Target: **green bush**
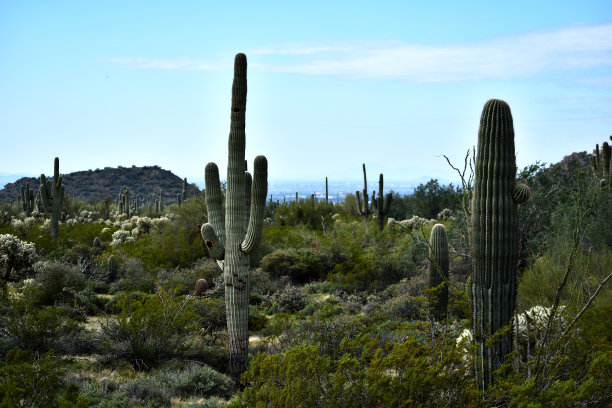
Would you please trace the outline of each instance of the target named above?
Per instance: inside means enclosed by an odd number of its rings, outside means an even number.
[[[66,264],[60,261],[47,261],[36,265],[35,269],[36,273],[35,281],[37,282],[40,293],[39,303],[44,305],[65,304],[73,305],[78,296],[78,292],[85,288],[85,277],[78,266]]]
[[[307,296],[303,293],[301,289],[294,286],[287,286],[287,287],[276,292],[270,299],[271,307],[270,309],[276,313],[291,313],[296,312],[304,308],[307,303]]]
[[[136,369],[147,370],[170,358],[175,356],[188,347],[188,342],[198,329],[199,317],[195,310],[193,301],[188,298],[175,296],[171,293],[162,291],[138,300],[125,295],[121,297],[116,306],[119,312],[117,316],[111,316],[102,324],[103,344],[106,361],[129,361]]]
[[[0,360],[0,407],[51,407],[60,406],[64,408],[76,407],[78,400],[78,388],[77,384],[67,383],[64,379],[64,372],[60,367],[57,359],[49,352],[37,357],[30,350],[23,350],[17,347],[8,352],[4,360]]]

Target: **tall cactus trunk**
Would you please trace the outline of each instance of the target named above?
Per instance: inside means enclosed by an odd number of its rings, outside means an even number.
[[[363,203],[362,203],[359,191],[356,191],[356,195],[358,211],[360,215],[364,218],[365,230],[366,234],[370,233],[369,232],[369,217],[373,212],[372,208],[368,204],[368,200],[369,198],[367,188],[367,181],[365,164],[362,165],[364,180],[363,199]],[[372,201],[374,201],[374,192],[373,197]]]
[[[229,158],[228,162],[226,211],[224,219],[222,212],[222,196],[216,163],[209,163],[206,167],[205,175],[206,189],[206,200],[209,223],[202,225],[202,235],[212,258],[217,259],[223,267],[225,286],[225,297],[228,332],[228,343],[230,355],[230,372],[235,384],[239,385],[241,373],[245,371],[248,352],[249,272],[250,263],[249,254],[258,247],[261,238],[267,193],[267,159],[263,156],[256,156],[254,163],[254,174],[251,187],[251,176],[245,170],[245,118],[247,83],[246,71],[247,63],[245,54],[237,54],[235,60],[232,100],[231,125],[229,137]]]
[[[59,235],[59,222],[65,194],[65,188],[62,184],[62,178],[59,173],[59,158],[56,157],[54,161],[54,172],[53,181],[47,180],[45,175],[41,173],[41,183],[39,193],[40,191],[41,200],[46,212],[51,212],[50,223],[50,230],[51,236],[55,239],[57,239]]]
[[[506,102],[492,99],[485,104],[480,121],[474,183],[473,212],[471,223],[471,246],[473,265],[471,291],[473,301],[472,322],[474,336],[477,347],[477,354],[475,359],[477,380],[479,388],[484,390],[494,382],[493,372],[501,365],[506,355],[512,351],[513,337],[512,330],[508,330],[503,334],[497,333],[500,329],[512,324],[512,317],[514,313],[517,289],[518,233],[517,205],[527,199],[529,190],[525,185],[515,185],[516,170],[513,121],[510,109]]]
[[[436,288],[444,282],[445,284],[433,296],[431,309],[433,316],[436,321],[440,321],[446,318],[448,301],[448,287],[447,283],[449,276],[449,256],[447,232],[443,224],[435,224],[431,231],[430,238],[430,247],[428,269],[428,288]]]

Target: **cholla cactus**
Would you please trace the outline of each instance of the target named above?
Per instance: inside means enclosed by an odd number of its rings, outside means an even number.
[[[206,200],[209,221],[201,227],[202,236],[212,258],[217,260],[222,267],[225,284],[225,293],[230,359],[230,372],[235,383],[239,385],[241,373],[245,370],[248,352],[249,274],[249,254],[258,247],[262,234],[267,192],[267,159],[263,156],[257,156],[254,161],[254,176],[252,180],[245,167],[245,119],[247,84],[247,63],[245,54],[237,54],[235,59],[231,111],[231,122],[228,147],[229,153],[227,179],[226,211],[224,216],[222,209],[222,196],[217,165],[209,162],[205,168]]]
[[[124,230],[116,230],[112,235],[112,240],[110,244],[112,246],[118,246],[122,245],[126,242],[135,242],[136,238],[132,236],[130,231]]]
[[[39,192],[45,211],[51,213],[50,233],[53,238],[57,239],[59,234],[59,221],[65,195],[65,188],[62,184],[62,178],[59,173],[59,158],[56,157],[54,163],[54,171],[53,182],[47,180],[44,174],[41,174],[41,183]]]
[[[27,268],[33,265],[37,258],[36,248],[34,244],[23,241],[11,234],[0,234],[0,263],[4,268],[3,278],[5,281],[9,279],[12,271],[19,271]]]

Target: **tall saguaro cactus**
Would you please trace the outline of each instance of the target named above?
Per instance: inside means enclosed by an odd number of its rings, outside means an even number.
[[[240,52],[235,58],[232,92],[231,123],[229,138],[229,156],[227,174],[227,191],[225,216],[222,211],[222,195],[217,164],[209,162],[205,169],[206,201],[209,222],[202,226],[201,233],[212,258],[216,259],[223,270],[230,359],[230,372],[235,384],[239,383],[241,373],[245,370],[248,351],[249,254],[258,247],[262,234],[267,192],[267,159],[263,156],[256,156],[254,163],[254,175],[253,180],[245,168],[245,118],[247,83],[247,65],[246,56]]]
[[[379,177],[379,187],[378,196],[372,200],[372,205],[374,213],[376,213],[377,217],[378,227],[379,231],[382,231],[384,227],[384,222],[383,224],[384,217],[388,214],[390,206],[392,199],[392,193],[387,193],[386,196],[383,196],[383,174],[381,173]]]
[[[473,302],[472,323],[477,348],[476,363],[476,374],[479,387],[485,389],[494,382],[493,372],[500,366],[506,355],[512,351],[512,329],[502,334],[496,333],[505,326],[511,325],[514,311],[517,292],[518,230],[517,205],[528,199],[530,191],[526,185],[516,184],[516,170],[513,123],[510,107],[502,100],[493,99],[486,102],[481,116],[476,159],[471,227],[472,275],[471,293]]]
[[[21,196],[21,202],[23,211],[24,211],[28,217],[34,209],[34,204],[35,202],[33,189],[30,188],[30,184],[26,182],[26,186],[21,186],[20,190]]]
[[[449,276],[449,255],[447,233],[443,224],[435,224],[431,231],[430,238],[430,246],[428,270],[428,288],[435,288],[445,282],[441,289],[435,294],[432,304],[432,312],[435,320],[440,321],[446,316],[448,300],[448,288],[447,284]]]
[[[363,202],[362,204],[359,191],[356,191],[357,205],[359,214],[364,218],[365,228],[367,234],[369,231],[369,215],[373,214],[373,210],[368,204],[368,200],[367,181],[365,164],[362,164],[363,171],[364,177]]]
[[[51,236],[57,240],[59,233],[59,221],[65,193],[65,188],[62,184],[62,177],[59,173],[59,158],[56,157],[54,163],[54,172],[53,181],[47,180],[44,174],[41,174],[41,183],[39,192],[45,211],[51,213],[50,230]]]

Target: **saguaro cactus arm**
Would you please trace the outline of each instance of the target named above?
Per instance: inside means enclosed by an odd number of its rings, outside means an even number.
[[[267,159],[262,155],[255,157],[254,166],[254,176],[253,185],[251,189],[251,201],[249,221],[246,236],[244,240],[241,244],[241,250],[246,253],[250,253],[257,248],[261,239],[263,228],[263,221],[265,213],[265,203],[267,195]]]

